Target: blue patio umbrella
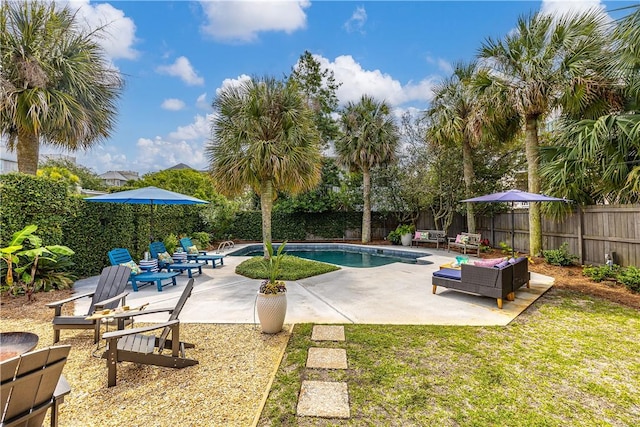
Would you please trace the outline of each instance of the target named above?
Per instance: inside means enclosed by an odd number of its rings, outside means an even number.
[[[153,211],[155,205],[176,205],[207,204],[209,202],[190,196],[158,188],[153,186],[97,196],[85,198],[87,202],[122,203],[131,204],[147,204],[151,206],[150,223],[150,230],[153,231]],[[150,240],[153,241],[153,235]]]
[[[511,223],[512,257],[514,253],[514,213],[513,206],[514,202],[570,202],[570,200],[548,196],[541,194],[531,193],[518,190],[508,190],[508,191],[489,194],[460,201],[463,202],[485,202],[489,203],[496,202],[504,202],[511,203]]]

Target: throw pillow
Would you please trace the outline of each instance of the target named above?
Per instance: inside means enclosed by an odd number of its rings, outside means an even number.
[[[509,261],[503,261],[493,266],[496,268],[502,269],[510,265]]]
[[[498,258],[494,259],[487,259],[473,262],[475,266],[488,267],[493,267],[498,264],[502,262],[504,260],[501,258]]]
[[[414,240],[419,240],[423,238],[422,236],[422,232],[418,231],[415,232]]]
[[[466,235],[462,235],[460,240],[462,241],[459,243],[468,244],[469,242],[470,237]]]
[[[458,234],[456,237],[455,243],[462,243],[462,235]]]
[[[174,261],[170,254],[166,251],[162,253],[158,253],[158,260],[162,262],[163,263],[171,264],[175,262]]]
[[[133,274],[136,275],[140,274],[142,271],[138,265],[132,260],[125,263],[123,263],[119,264],[130,268],[131,269]]]
[[[187,247],[187,253],[192,255],[195,254],[195,255],[199,254],[199,252],[196,246],[194,245]]]
[[[422,240],[429,240],[430,233],[428,231],[426,232],[422,232]]]

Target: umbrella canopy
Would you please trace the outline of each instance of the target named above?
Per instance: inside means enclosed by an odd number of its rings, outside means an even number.
[[[152,231],[153,225],[153,213],[154,205],[178,205],[201,204],[207,204],[209,202],[186,195],[158,188],[153,186],[91,197],[83,199],[89,202],[121,203],[132,204],[147,204],[151,206],[150,228]]]
[[[152,205],[163,204],[173,205],[178,204],[207,204],[209,202],[186,195],[158,188],[153,186],[142,188],[85,198],[86,201],[91,202],[125,203],[130,204],[148,204]]]
[[[494,202],[511,202],[511,223],[512,257],[514,253],[514,236],[515,232],[514,227],[514,221],[513,202],[569,202],[570,200],[542,195],[542,194],[531,193],[518,190],[507,190],[509,191],[494,193],[463,200],[460,202],[485,202],[489,203]]]

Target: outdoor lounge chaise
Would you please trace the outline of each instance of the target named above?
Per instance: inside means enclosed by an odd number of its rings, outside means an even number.
[[[108,387],[116,386],[117,363],[123,361],[174,368],[182,368],[198,364],[197,360],[185,358],[185,348],[195,348],[194,344],[180,342],[179,333],[179,322],[178,317],[192,291],[194,279],[190,278],[187,284],[174,308],[164,309],[151,309],[143,311],[122,313],[115,316],[119,325],[123,323],[120,318],[127,318],[137,315],[143,315],[163,311],[171,313],[167,322],[150,326],[104,333],[103,337],[107,342],[107,348],[101,357],[107,360],[108,376]],[[145,333],[162,330],[160,336],[149,335]],[[165,348],[171,348],[171,355],[163,354]],[[171,339],[167,338],[171,333]]]
[[[134,292],[137,292],[139,288],[138,283],[139,282],[151,284],[155,283],[159,292],[161,292],[163,287],[171,283],[171,284],[176,285],[176,278],[181,272],[156,272],[144,271],[137,274],[132,270],[129,279],[132,285]],[[112,265],[131,265],[131,263],[135,264],[130,255],[128,250],[124,248],[117,248],[108,252],[109,259]],[[169,283],[161,284],[166,280],[170,280]]]
[[[182,247],[187,254],[188,259],[197,262],[202,261],[207,264],[210,260],[214,269],[217,261],[220,265],[224,265],[224,255],[209,255],[206,251],[202,250],[198,250],[192,242],[190,238],[186,237],[179,240]]]
[[[515,298],[515,291],[523,285],[529,285],[528,259],[520,258],[512,263],[506,262],[493,267],[480,266],[469,264],[462,264],[460,269],[442,269],[433,273],[432,280],[433,287],[432,291],[435,295],[438,286],[486,296],[496,298],[498,307],[502,309],[503,299],[511,301]]]
[[[202,275],[202,266],[206,264],[194,262],[187,262],[181,263],[171,262],[167,262],[161,258],[164,256],[169,256],[164,243],[156,241],[150,244],[149,248],[152,257],[158,259],[158,266],[160,270],[165,269],[168,271],[178,271],[180,272],[187,271],[189,278],[192,278],[192,270],[197,269],[199,274]]]
[[[53,328],[54,332],[53,343],[57,343],[60,339],[60,330],[65,329],[94,329],[94,342],[98,341],[100,324],[95,320],[88,320],[85,318],[98,310],[107,309],[114,309],[120,304],[125,306],[125,301],[128,294],[125,290],[131,271],[127,266],[115,266],[105,267],[102,271],[96,288],[94,292],[87,293],[76,295],[66,299],[46,304],[47,307],[54,308],[55,312],[53,320]],[[75,301],[85,297],[91,297],[91,302],[87,312],[85,314],[77,316],[62,316],[62,308],[64,304]]]

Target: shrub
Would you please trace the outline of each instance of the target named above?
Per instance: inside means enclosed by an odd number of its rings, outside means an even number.
[[[511,255],[513,252],[513,250],[509,244],[505,242],[502,241],[498,243],[499,248],[500,248],[502,253],[506,255]]]
[[[399,231],[393,230],[388,234],[387,239],[389,241],[393,244],[395,245],[399,245],[401,242],[401,234],[397,232]]]
[[[618,281],[622,283],[631,291],[636,293],[640,293],[640,269],[634,266],[630,266],[621,270],[617,277]]]
[[[583,275],[589,278],[595,282],[600,282],[606,279],[611,279],[616,280],[617,277],[620,271],[620,267],[616,265],[612,267],[604,265],[602,266],[585,266],[583,269]]]
[[[178,247],[179,243],[177,236],[174,234],[170,234],[164,238],[163,241],[164,244],[166,249],[169,254],[173,254],[176,248]]]
[[[564,242],[558,249],[548,250],[543,250],[543,256],[545,260],[548,264],[560,266],[568,266],[574,264],[578,257],[568,252],[568,243]]]
[[[197,241],[200,245],[200,249],[206,250],[209,246],[210,242],[210,237],[209,233],[205,232],[194,232],[193,235],[193,239],[197,240]]]

